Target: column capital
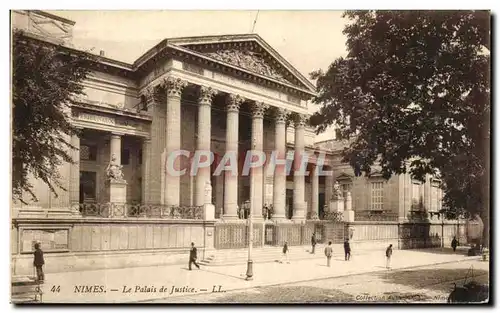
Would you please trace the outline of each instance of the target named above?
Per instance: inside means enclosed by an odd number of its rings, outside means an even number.
[[[188,82],[179,78],[173,77],[169,77],[165,79],[164,78],[163,85],[166,89],[167,93],[167,96],[172,97],[181,97],[182,90],[188,85]]]
[[[305,127],[305,126],[309,120],[310,116],[306,114],[297,114],[297,116],[294,122],[296,128],[297,127]]]
[[[240,108],[241,104],[244,100],[244,98],[238,95],[233,94],[229,94],[227,98],[227,102],[226,103],[228,112],[238,112]]]
[[[275,118],[275,122],[278,124],[285,124],[290,113],[290,112],[283,108],[277,108],[276,111]]]
[[[252,116],[254,118],[263,118],[265,112],[269,107],[269,105],[268,105],[263,102],[256,102],[251,105]]]
[[[110,134],[111,138],[120,138],[125,134],[118,132],[111,132]]]
[[[200,104],[207,105],[211,106],[213,98],[218,92],[218,91],[210,87],[204,86],[200,86],[199,103]]]

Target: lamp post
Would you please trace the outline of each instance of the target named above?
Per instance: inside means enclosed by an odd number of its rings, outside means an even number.
[[[247,269],[245,281],[246,280],[248,281],[253,280],[253,263],[252,259],[253,237],[253,214],[254,208],[253,208],[256,204],[254,199],[255,179],[255,174],[253,166],[251,169],[250,186],[250,203],[248,221],[248,250]],[[255,150],[255,143],[253,143],[252,149]]]

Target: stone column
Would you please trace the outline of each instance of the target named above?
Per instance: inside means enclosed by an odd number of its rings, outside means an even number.
[[[200,93],[198,113],[197,150],[202,151],[210,151],[211,145],[211,106],[213,97],[216,95],[217,91],[209,87],[201,86],[200,89]],[[207,190],[206,186],[207,182],[210,182],[210,177],[211,167],[199,168],[195,178],[196,182],[195,199],[195,205],[198,206],[205,204],[205,199]],[[210,193],[213,191],[210,188]]]
[[[294,178],[293,183],[294,187],[293,210],[294,210],[292,220],[305,220],[305,212],[306,206],[304,201],[305,199],[305,177],[303,173],[294,173]],[[298,172],[301,166],[303,162],[302,157],[305,149],[305,142],[304,138],[305,134],[305,126],[308,116],[300,114],[295,122],[295,134],[294,151],[295,149],[294,158],[294,170]]]
[[[147,201],[151,204],[163,204],[163,193],[164,167],[165,163],[164,158],[166,119],[166,108],[164,94],[159,92],[158,87],[150,86],[142,91],[142,93],[145,97],[147,102],[148,108],[151,108],[151,114],[152,118],[151,125],[151,136],[150,153],[147,157],[149,160],[149,176]]]
[[[430,175],[426,175],[425,177],[424,188],[424,197],[423,201],[424,207],[424,211],[429,212],[431,211],[431,198],[432,200],[431,193],[432,189],[431,186]],[[430,220],[430,215],[429,218]]]
[[[262,219],[263,189],[263,166],[259,166],[251,169],[250,193],[251,197],[252,215],[257,219]],[[251,140],[252,144],[251,148],[256,151],[263,152],[263,118],[265,111],[268,107],[265,103],[257,102],[252,107],[252,131]]]
[[[314,166],[313,172],[311,176],[312,182],[311,202],[311,206],[310,219],[318,219],[319,213],[319,182],[318,171],[318,167],[319,166],[315,165]]]
[[[229,94],[227,100],[227,112],[226,135],[226,155],[233,155],[237,162],[238,154],[238,148],[239,112],[240,106],[244,99],[237,95]],[[238,174],[237,165],[235,165],[236,171],[224,171],[225,178],[224,185],[224,219],[237,219],[238,217],[237,213],[238,199]]]
[[[109,177],[109,196],[110,194],[109,202],[116,204],[122,204],[126,202],[126,188],[127,186],[126,181],[123,180],[123,177]],[[112,133],[110,143],[110,161],[109,168],[113,168],[114,175],[122,176],[121,165],[121,134]],[[111,217],[113,214],[111,212]]]
[[[142,143],[142,184],[141,188],[142,196],[142,203],[147,203],[148,205],[151,201],[150,196],[150,182],[151,178],[150,174],[151,170],[150,162],[151,148],[151,141],[149,138],[145,138]]]
[[[70,204],[72,211],[79,212],[79,205],[78,207],[80,192],[80,139],[78,135],[74,134],[71,137],[71,145],[77,149],[71,149],[71,156],[74,163],[70,165],[70,186],[69,184],[70,192]]]
[[[286,219],[286,165],[277,165],[274,170],[273,185],[273,205],[274,213],[272,217],[273,220],[282,220]],[[288,113],[285,109],[278,108],[275,118],[275,152],[278,159],[286,160],[286,121]]]
[[[332,175],[327,175],[329,176],[325,176],[325,205],[327,205],[328,206],[330,201],[331,201],[333,194],[334,176]],[[330,170],[332,169],[327,169]]]
[[[112,133],[111,135],[110,146],[110,160],[114,157],[117,164],[121,165],[121,134]]]
[[[166,163],[170,155],[181,149],[181,96],[183,88],[187,85],[187,82],[178,78],[170,77],[165,80],[165,85],[167,92],[166,123],[165,150],[165,160],[161,160]],[[173,206],[178,206],[180,203],[180,177],[169,173],[168,166],[165,169],[165,180],[164,199],[166,205]],[[174,169],[180,170],[180,160],[177,156],[173,165]]]

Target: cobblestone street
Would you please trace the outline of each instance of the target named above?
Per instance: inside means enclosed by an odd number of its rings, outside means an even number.
[[[166,302],[177,303],[304,303],[339,303],[368,302],[397,303],[420,302],[446,303],[449,294],[454,287],[453,283],[463,284],[466,276],[468,282],[472,274],[476,282],[488,284],[488,263],[476,260],[463,262],[429,266],[406,270],[397,270],[317,280],[306,282],[285,284],[277,286],[262,287],[223,293],[204,294],[195,296],[187,296],[154,301],[158,303]]]

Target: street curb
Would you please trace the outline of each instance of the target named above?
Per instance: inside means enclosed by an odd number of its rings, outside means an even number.
[[[232,289],[226,291],[229,292],[239,291],[257,288],[278,286],[286,284],[292,284],[315,281],[325,280],[329,279],[355,276],[366,275],[387,271],[387,269],[379,269],[381,270],[376,270],[359,273],[351,274],[346,274],[336,275],[325,277],[286,282],[274,283],[257,285]],[[467,259],[432,263],[421,265],[417,265],[405,267],[398,268],[391,271],[392,272],[403,270],[419,268],[426,267],[433,265],[440,265],[452,263],[457,263],[466,262],[474,260],[481,260],[482,256],[475,256]],[[170,299],[181,298],[185,297],[202,295],[206,294],[210,294],[213,292],[202,292],[195,295],[190,294],[186,295],[181,295],[169,297],[164,297],[152,299],[127,302],[123,303],[145,303],[155,301]]]

